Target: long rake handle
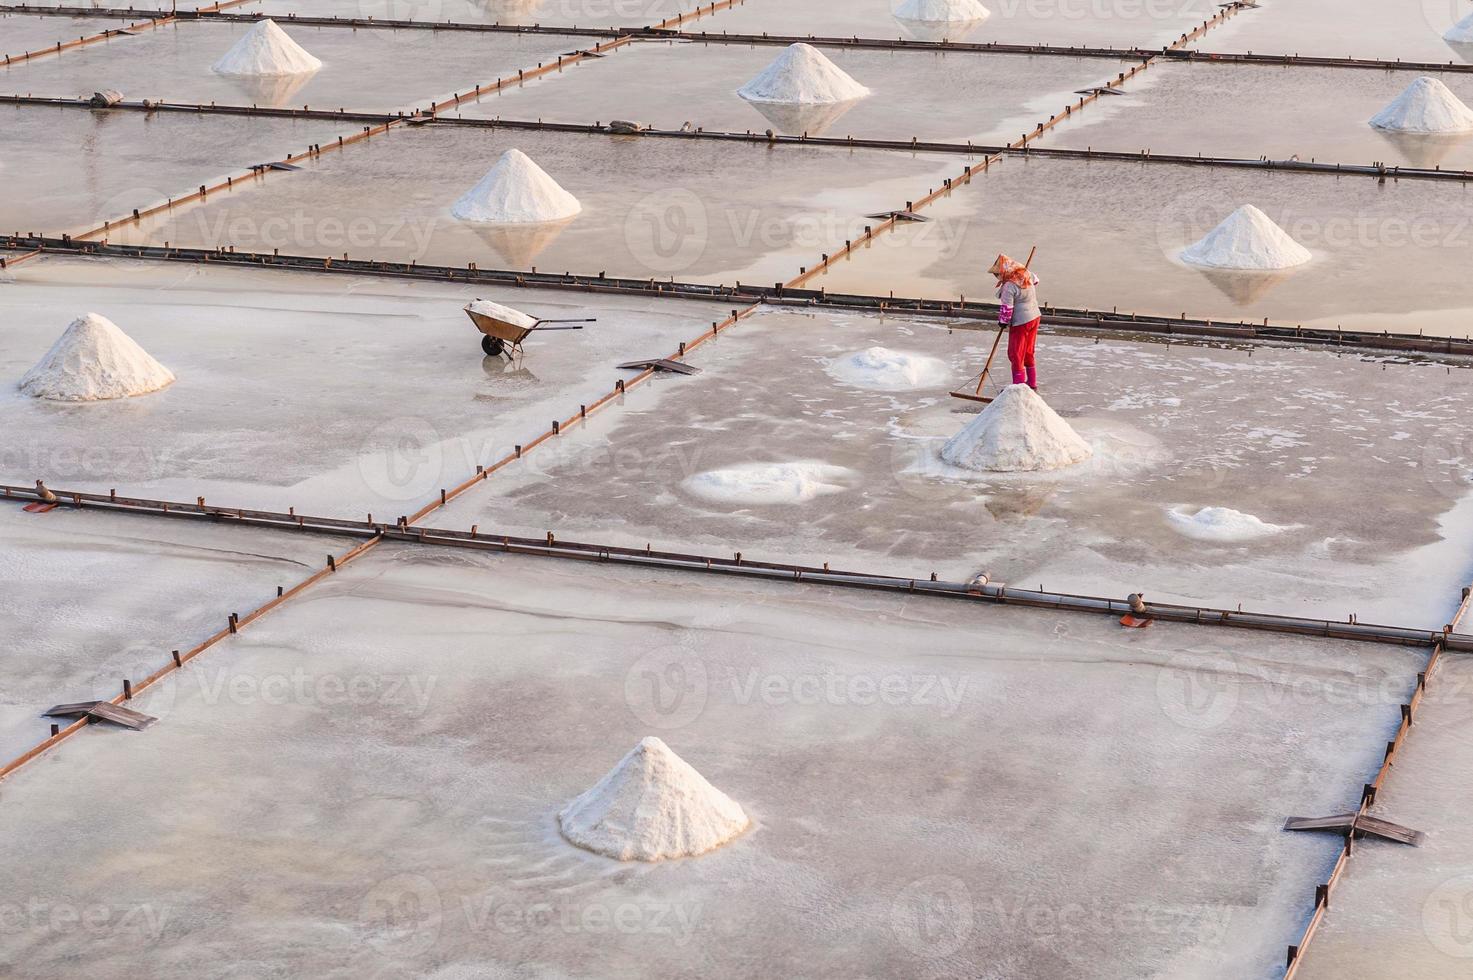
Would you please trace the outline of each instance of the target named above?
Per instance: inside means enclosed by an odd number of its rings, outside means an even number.
[[[1000,345],[1001,340],[1008,327],[1000,326],[996,336],[990,353],[983,370],[975,393],[980,396]]]

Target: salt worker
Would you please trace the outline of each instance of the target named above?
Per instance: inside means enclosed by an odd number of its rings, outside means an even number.
[[[1035,361],[1035,351],[1041,313],[1036,293],[1038,278],[1025,266],[1005,255],[999,254],[989,271],[997,278],[999,306],[999,325],[1008,329],[1008,356],[1011,364],[1013,384],[1025,384],[1037,391],[1037,371]]]

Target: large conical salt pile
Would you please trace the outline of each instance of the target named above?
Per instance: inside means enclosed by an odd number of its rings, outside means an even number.
[[[322,67],[322,62],[306,51],[269,18],[259,22],[226,53],[212,68],[217,73],[228,75],[259,76],[283,76],[314,72]]]
[[[970,23],[982,20],[990,16],[990,10],[977,0],[905,0],[895,11],[894,16],[899,19],[932,23]]]
[[[1443,36],[1444,40],[1454,43],[1462,43],[1473,44],[1473,14],[1470,14],[1449,29]]]
[[[460,220],[502,224],[539,223],[563,220],[579,214],[582,208],[577,198],[565,190],[535,162],[519,150],[511,149],[506,152],[476,186],[463,196],[452,208],[452,215]]]
[[[1253,205],[1243,205],[1202,239],[1182,252],[1181,259],[1190,264],[1206,268],[1256,271],[1288,268],[1310,262],[1312,254],[1292,238],[1270,218]]]
[[[620,860],[656,861],[699,855],[726,843],[746,830],[751,822],[741,807],[710,784],[704,777],[667,747],[659,738],[646,737],[594,786],[567,805],[558,816],[561,833],[574,845]]]
[[[22,377],[19,386],[23,392],[34,397],[64,401],[88,401],[125,398],[158,390],[172,383],[176,377],[107,318],[95,313],[87,313],[73,322],[41,360]]]
[[[792,104],[831,104],[857,100],[870,94],[870,90],[856,81],[815,48],[805,43],[795,43],[787,48],[776,60],[737,92],[741,97],[750,101]]]
[[[1473,132],[1473,111],[1438,79],[1426,76],[1417,79],[1394,101],[1370,120],[1370,126],[1387,131],[1426,134],[1451,134]]]
[[[1011,472],[1057,470],[1083,461],[1094,455],[1091,446],[1033,390],[1026,385],[1016,384],[1008,387],[960,432],[946,443],[941,452],[942,459],[955,466],[978,471]]]

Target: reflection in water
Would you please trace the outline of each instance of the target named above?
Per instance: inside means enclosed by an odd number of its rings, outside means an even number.
[[[963,21],[919,21],[896,17],[895,21],[900,27],[904,38],[919,41],[948,41],[959,42],[969,39],[984,21],[982,19]]]
[[[574,219],[569,218],[560,221],[525,224],[484,224],[467,222],[462,225],[471,229],[503,260],[505,268],[525,271],[530,269],[539,255],[555,240]]]
[[[1048,484],[1011,488],[994,488],[986,499],[985,506],[988,511],[997,521],[1005,523],[1017,523],[1037,515],[1056,493],[1056,487]]]
[[[1256,271],[1239,271],[1197,268],[1200,274],[1237,306],[1246,307],[1253,305],[1275,287],[1293,276],[1295,269]]]
[[[543,0],[472,0],[472,5],[481,8],[492,22],[505,25],[530,26],[538,23]]]
[[[1377,129],[1377,133],[1384,139],[1414,167],[1430,169],[1438,166],[1454,151],[1466,144],[1473,137],[1473,133],[1439,134],[1406,133]]]
[[[533,386],[539,383],[538,377],[523,365],[523,357],[515,357],[509,360],[501,355],[482,357],[482,368],[488,379],[496,383],[497,392],[504,393],[508,387],[515,390]],[[494,398],[495,394],[477,395],[478,398]]]
[[[783,135],[801,135],[822,136],[860,100],[851,100],[846,102],[823,104],[796,104],[748,101],[750,105],[763,115],[777,132]]]
[[[1473,63],[1473,43],[1445,41],[1455,56],[1455,60],[1465,63]]]
[[[268,108],[285,108],[292,104],[293,97],[315,76],[315,71],[288,75],[263,76],[241,75],[221,75],[240,91],[250,104]]]

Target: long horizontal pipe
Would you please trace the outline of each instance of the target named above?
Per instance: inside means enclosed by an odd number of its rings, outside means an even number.
[[[1473,64],[1451,60],[1444,62],[1243,52],[1221,52],[1186,49],[1004,43],[874,37],[692,31],[656,26],[589,27],[498,24],[366,17],[361,18],[276,14],[273,19],[311,26],[371,29],[521,33],[598,37],[626,37],[725,44],[786,46],[798,42],[824,47],[957,53],[1023,55],[1103,59],[1129,61],[1158,56],[1170,60],[1241,66],[1292,66],[1385,71],[1473,73]],[[265,18],[265,14],[220,10],[180,11],[176,13],[158,8],[55,6],[0,4],[0,12],[65,17],[85,16],[119,18],[167,16],[177,20],[253,21]],[[692,13],[707,15],[707,8]]]
[[[1464,170],[1275,159],[1160,153],[1149,150],[1121,151],[964,142],[797,135],[747,131],[645,129],[636,135],[648,138],[848,149],[869,149],[914,153],[943,153],[968,156],[997,155],[1124,163],[1268,171],[1332,177],[1362,176],[1382,180],[1427,180],[1466,183],[1473,179],[1473,171]],[[382,124],[407,120],[404,112],[392,113],[173,102],[124,101],[108,107],[115,110],[321,119]],[[629,137],[602,123],[557,123],[540,120],[494,119],[436,116],[429,120],[436,126],[554,132]],[[0,95],[0,104],[93,109],[88,99],[24,95]]]
[[[290,530],[296,530],[533,556],[578,560],[814,584],[822,584],[1121,617],[1131,611],[1128,600],[1009,587],[1005,585],[965,583],[867,573],[801,565],[751,561],[738,555],[730,558],[577,542],[528,538],[497,533],[411,526],[404,517],[388,522],[350,520],[209,505],[201,501],[191,503],[53,489],[63,505],[83,509],[98,509]],[[1441,644],[1450,651],[1473,652],[1473,635],[1404,627],[1324,620],[1220,608],[1151,603],[1148,614],[1159,620],[1194,625],[1237,628],[1351,641],[1418,646]],[[3,498],[33,501],[40,498],[32,487],[0,485]]]
[[[566,290],[588,293],[629,294],[707,302],[785,306],[956,319],[995,320],[996,304],[844,293],[738,284],[734,286],[573,274],[556,274],[387,262],[138,245],[120,245],[24,234],[0,239],[0,247],[73,255],[216,264],[306,272]],[[1473,356],[1473,339],[1304,327],[1296,325],[1213,320],[1196,317],[1174,318],[1125,312],[1047,306],[1043,320],[1047,325],[1128,335],[1151,335],[1352,350],[1405,352],[1456,358]]]

